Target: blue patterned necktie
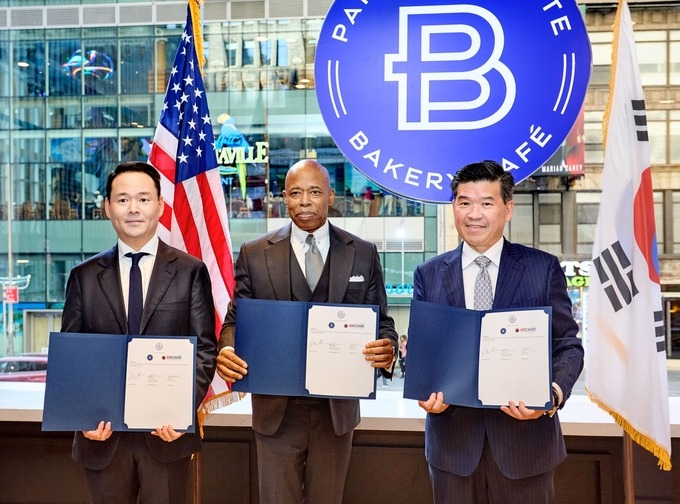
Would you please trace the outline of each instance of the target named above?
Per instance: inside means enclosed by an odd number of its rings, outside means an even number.
[[[305,254],[305,274],[307,282],[312,292],[313,292],[318,282],[323,270],[324,264],[323,258],[318,248],[313,234],[309,233],[306,239],[306,242],[309,247]]]
[[[130,271],[129,280],[128,311],[128,334],[135,335],[139,334],[143,309],[143,293],[141,271],[139,265],[140,258],[149,254],[141,252],[139,253],[127,253],[126,256],[131,258],[132,264]]]
[[[490,276],[487,268],[491,262],[490,259],[482,255],[477,257],[474,261],[480,268],[475,282],[474,293],[474,310],[490,310],[493,305],[493,290]]]

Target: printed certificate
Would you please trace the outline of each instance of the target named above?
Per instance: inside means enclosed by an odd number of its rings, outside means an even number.
[[[192,425],[194,417],[194,405],[195,347],[188,339],[168,338],[134,338],[128,344],[124,423],[131,429],[144,429],[153,430],[160,425],[171,424],[175,430],[186,430]]]
[[[333,396],[353,396],[364,397],[373,392],[375,383],[375,372],[363,354],[365,344],[374,340],[377,329],[377,313],[369,307],[358,306],[354,307],[344,307],[316,305],[310,308],[308,317],[307,342],[306,387],[310,394]]]
[[[526,405],[543,405],[551,401],[550,366],[550,347],[549,343],[550,327],[550,315],[543,310],[531,310],[489,312],[485,313],[481,321],[478,385],[478,396],[482,404],[501,405],[512,401],[517,405],[521,399]]]

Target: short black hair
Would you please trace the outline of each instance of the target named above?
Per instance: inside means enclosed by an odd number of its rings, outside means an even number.
[[[123,173],[136,172],[147,174],[153,181],[157,191],[157,196],[160,197],[161,193],[160,174],[156,168],[146,162],[140,161],[129,161],[120,163],[113,171],[112,169],[107,178],[105,198],[110,200],[110,197],[113,180],[119,175]]]
[[[495,161],[487,160],[469,164],[460,169],[454,176],[451,182],[451,189],[454,201],[456,199],[458,186],[462,183],[473,182],[493,182],[500,181],[501,196],[505,204],[513,199],[515,182],[511,173],[504,170],[500,164]]]

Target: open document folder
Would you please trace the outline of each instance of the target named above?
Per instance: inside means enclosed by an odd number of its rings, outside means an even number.
[[[513,400],[517,405],[521,399],[531,409],[548,409],[552,408],[551,307],[484,311],[477,311],[414,300],[411,305],[407,359],[408,371],[404,385],[404,398],[427,401],[431,393],[443,391],[445,404],[471,407],[499,407]]]
[[[42,431],[62,431],[95,430],[100,421],[111,421],[113,431],[151,431],[161,425],[170,424],[178,431],[194,432],[195,404],[194,406],[196,336],[129,336],[117,334],[54,333],[50,335]]]
[[[248,374],[233,384],[232,389],[238,391],[273,395],[357,398],[375,398],[375,370],[363,356],[364,344],[377,338],[379,307],[372,305],[356,305],[267,300],[240,298],[237,305],[235,344],[235,353],[248,363]]]

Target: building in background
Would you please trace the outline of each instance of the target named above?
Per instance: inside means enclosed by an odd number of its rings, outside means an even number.
[[[9,277],[31,278],[12,305],[14,353],[45,349],[49,330],[58,330],[66,279],[73,265],[111,245],[116,239],[100,205],[107,173],[120,161],[146,159],[159,115],[172,62],[186,15],[186,1],[127,1],[0,0],[0,238],[0,271],[3,287],[10,286]],[[391,313],[400,333],[406,333],[414,266],[458,243],[449,207],[414,202],[382,190],[353,168],[338,150],[325,127],[316,102],[313,69],[316,41],[331,0],[207,0],[204,7],[205,79],[218,153],[235,254],[242,242],[277,227],[286,216],[281,195],[286,169],[301,158],[316,158],[329,168],[337,199],[329,217],[340,226],[374,242],[381,254]],[[590,258],[600,196],[603,155],[601,123],[608,95],[611,29],[617,4],[585,1],[582,5],[592,45],[594,68],[583,116],[556,155],[540,170],[517,187],[515,216],[507,230],[508,239],[547,250],[561,258],[569,282],[575,315],[580,322],[587,308]],[[657,231],[664,295],[669,356],[680,357],[680,107],[680,5],[676,2],[630,2],[646,99],[653,166]],[[1,355],[8,353],[9,303],[3,303]]]

